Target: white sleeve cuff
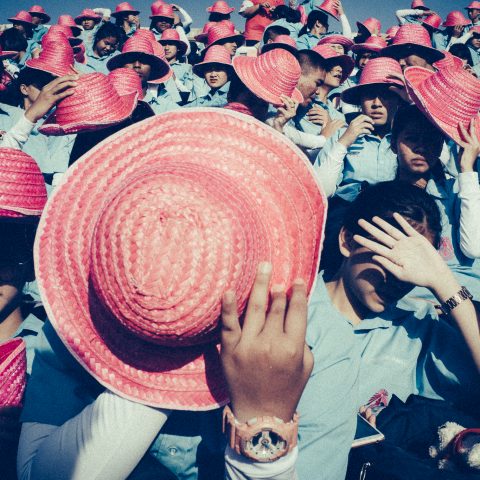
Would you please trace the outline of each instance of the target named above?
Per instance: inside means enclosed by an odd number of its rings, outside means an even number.
[[[460,197],[467,195],[471,193],[476,193],[480,192],[479,176],[477,172],[462,172],[464,173],[459,173],[458,177],[459,187],[459,193]]]

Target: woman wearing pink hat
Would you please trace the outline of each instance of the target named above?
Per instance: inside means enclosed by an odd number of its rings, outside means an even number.
[[[119,27],[109,22],[106,22],[101,25],[96,32],[91,46],[87,45],[85,55],[86,59],[85,63],[89,72],[101,72],[107,75],[109,71],[106,65],[111,58],[120,53],[119,48],[125,40],[126,36],[123,30]]]
[[[466,8],[468,16],[471,21],[473,27],[474,26],[480,25],[480,1],[472,1]]]
[[[126,2],[122,2],[116,6],[115,11],[111,14],[115,19],[117,27],[118,26],[124,30],[127,37],[132,36],[139,27],[140,29],[139,14],[140,12],[133,7],[130,3]]]
[[[414,0],[410,9],[400,9],[395,12],[399,25],[402,25],[406,23],[414,23],[421,24],[425,17],[436,13],[429,9],[424,3],[423,0]]]
[[[210,6],[205,10],[209,13],[208,22],[219,22],[225,20],[230,20],[231,14],[236,8],[230,6],[227,1],[223,0],[217,0]]]
[[[46,14],[45,10],[40,5],[35,5],[30,8],[28,12],[32,16],[32,21],[35,25],[32,38],[36,42],[40,42],[43,35],[47,32],[47,28],[43,25],[50,22],[50,16]]]
[[[464,36],[466,28],[470,25],[470,21],[466,18],[461,11],[452,11],[447,16],[445,20],[442,24],[444,28],[443,30],[435,32],[432,37],[432,43],[438,50],[447,50],[454,43],[458,41],[464,42],[465,38]]]

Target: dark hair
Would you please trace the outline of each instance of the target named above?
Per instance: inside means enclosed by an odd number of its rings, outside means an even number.
[[[55,76],[47,72],[40,70],[33,69],[28,67],[24,67],[19,73],[17,78],[15,81],[19,86],[23,84],[28,86],[33,85],[41,90],[44,87],[49,83],[55,79]]]
[[[272,17],[275,19],[285,19],[289,23],[299,23],[301,20],[301,13],[297,10],[289,7],[285,5],[278,5],[273,11]]]
[[[14,51],[18,52],[22,51],[26,51],[28,44],[26,39],[23,34],[13,27],[5,30],[0,36],[0,43],[2,50],[7,51]]]
[[[278,25],[273,25],[271,26],[266,28],[266,29],[263,36],[263,42],[265,43],[269,40],[275,40],[276,37],[280,35],[290,35],[290,31],[285,27]]]
[[[318,69],[319,68],[326,70],[327,63],[317,54],[311,50],[302,50],[297,53],[297,58],[302,70],[302,74],[307,74],[309,71]]]
[[[149,29],[151,30],[156,29],[156,25],[158,22],[160,17],[154,17],[151,22],[150,25]],[[174,24],[174,19],[170,19],[169,17],[162,17],[160,18],[164,18],[173,26]]]
[[[306,25],[300,30],[299,35],[300,36],[306,33],[311,30],[315,25],[318,20],[328,30],[329,25],[328,16],[327,14],[319,10],[312,10],[308,16]]]
[[[211,12],[208,18],[209,23],[210,22],[219,22],[225,20],[230,20],[231,16],[230,14],[224,14],[216,12]]]
[[[119,46],[123,45],[126,39],[126,34],[124,30],[118,26],[110,22],[105,22],[100,27],[95,34],[93,44],[93,48],[100,41],[105,38],[110,37],[114,37],[118,39]]]
[[[424,235],[428,234],[432,237],[435,248],[439,249],[442,229],[440,211],[433,197],[424,190],[407,182],[396,180],[387,182],[382,182],[367,188],[361,192],[347,210],[344,221],[344,228],[352,235],[358,234],[365,236],[365,231],[357,224],[360,219],[371,221],[373,217],[377,216],[385,220],[394,226],[399,227],[393,216],[394,213],[399,213],[420,233]]]
[[[454,55],[462,59],[467,61],[468,65],[473,66],[473,61],[470,49],[467,45],[460,43],[456,43],[458,44],[454,44],[449,48],[449,52]]]

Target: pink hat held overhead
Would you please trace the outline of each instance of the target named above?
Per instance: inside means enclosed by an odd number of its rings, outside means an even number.
[[[273,49],[278,48],[282,48],[288,51],[293,54],[296,54],[298,50],[297,45],[295,41],[291,36],[287,35],[278,35],[273,42],[265,44],[262,48],[261,53],[265,53]]]
[[[175,18],[174,13],[173,7],[170,5],[163,3],[159,3],[157,2],[151,5],[151,14],[150,19],[152,19],[158,17],[163,17],[173,19]]]
[[[324,36],[319,40],[318,45],[327,44],[325,45],[337,44],[343,46],[346,54],[353,46],[354,42],[350,39],[344,35],[334,34]]]
[[[21,10],[13,17],[8,18],[8,21],[14,23],[14,22],[19,23],[23,23],[31,26],[35,26],[33,22],[32,23],[32,19],[31,14],[24,10]]]
[[[114,12],[112,12],[111,16],[115,18],[119,16],[128,14],[137,15],[141,12],[140,11],[134,8],[130,3],[126,2],[119,3],[116,7]]]
[[[203,61],[193,66],[193,72],[197,75],[202,76],[206,68],[215,65],[219,65],[225,68],[230,71],[231,69],[233,72],[232,62],[230,52],[226,48],[221,45],[213,45],[206,53]]]
[[[74,93],[59,102],[56,109],[45,121],[38,131],[46,135],[67,135],[87,131],[97,130],[120,123],[128,118],[132,113],[137,103],[137,93],[133,92],[121,97],[117,92],[108,76],[101,73],[83,74],[78,78]]]
[[[29,155],[20,150],[9,148],[0,148],[0,216],[17,218],[21,217],[40,216],[47,202],[47,193],[44,179],[39,167],[33,158]]]
[[[465,17],[461,11],[451,11],[447,16],[445,20],[442,25],[442,26],[446,27],[465,26],[470,25],[470,20]]]
[[[359,33],[369,36],[374,35],[380,35],[382,27],[380,20],[373,17],[371,17],[362,22],[356,22]]]
[[[93,9],[87,9],[89,8],[82,10],[81,14],[74,19],[77,24],[81,24],[81,23],[84,19],[87,20],[93,20],[97,23],[98,23],[102,20],[102,16],[96,13]]]
[[[217,13],[225,15],[231,14],[235,9],[235,8],[229,6],[227,2],[223,0],[219,0],[213,3],[213,5],[210,6],[205,10],[209,13]]]
[[[44,8],[38,5],[34,5],[29,9],[28,13],[30,13],[30,15],[34,15],[39,17],[42,19],[43,23],[47,23],[50,21],[51,17],[45,12]]]
[[[11,407],[21,407],[26,384],[27,376],[26,369],[27,371],[26,347],[24,341],[20,338],[14,338],[0,344],[0,408]]]
[[[302,103],[304,99],[301,93],[296,87],[301,74],[301,70],[300,65],[294,55],[284,49],[277,48],[261,55],[257,57],[238,56],[233,58],[232,64],[237,75],[244,84],[258,97],[275,106],[279,106],[283,104],[281,97],[282,95],[290,97],[298,103]]]
[[[235,291],[240,313],[244,310],[259,261],[270,261],[273,267],[272,281],[290,288],[295,278],[304,278],[309,292],[316,276],[326,214],[326,200],[319,188],[312,168],[304,154],[288,139],[263,123],[245,115],[223,109],[203,108],[171,111],[123,129],[88,152],[67,171],[45,211],[39,226],[35,246],[36,276],[48,316],[64,344],[85,369],[102,384],[115,393],[133,401],[161,408],[198,411],[215,409],[228,402],[227,386],[223,377],[218,348],[221,299],[226,289]],[[186,147],[192,155],[185,156]]]
[[[338,21],[340,16],[337,6],[337,1],[335,0],[325,0],[321,5],[316,7],[318,9],[329,15],[334,18]]]
[[[70,27],[74,36],[79,36],[81,33],[83,29],[75,23],[75,21],[72,16],[64,14],[58,17],[57,24],[61,26],[66,26]]]
[[[422,25],[430,27],[436,30],[438,30],[442,23],[442,19],[439,15],[435,14],[431,14],[426,17],[422,20]]]
[[[412,9],[429,10],[430,10],[430,8],[426,6],[423,0],[412,0],[411,7]]]
[[[161,39],[157,42],[164,46],[167,44],[173,44],[177,46],[178,52],[178,56],[183,56],[186,52],[189,46],[183,41],[182,41],[178,32],[176,29],[167,29],[162,32]]]
[[[376,36],[370,36],[362,43],[352,45],[352,52],[356,53],[363,52],[367,52],[380,53],[382,49],[387,47],[387,43],[382,37]]]
[[[327,45],[321,45],[318,44],[310,50],[320,56],[323,62],[324,66],[327,71],[331,70],[334,66],[339,65],[342,67],[342,77],[341,81],[344,82],[350,75],[354,68],[354,62],[352,58],[348,55],[340,54]]]

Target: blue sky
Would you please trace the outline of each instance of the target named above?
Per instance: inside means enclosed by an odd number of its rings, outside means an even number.
[[[57,16],[63,13],[69,13],[75,17],[85,7],[107,7],[113,10],[116,4],[123,0],[87,0],[1,0],[1,10],[3,18],[0,23],[20,9],[29,9],[34,2],[41,4],[56,22]],[[379,18],[382,22],[384,31],[390,26],[396,23],[394,11],[400,8],[409,8],[410,0],[405,2],[396,0],[344,0],[344,7],[354,29],[356,20],[362,20],[371,16]],[[207,19],[206,7],[213,3],[213,0],[178,0],[178,3],[188,11],[194,19],[194,27],[201,28]],[[427,5],[438,13],[444,18],[449,11],[457,9],[462,10],[470,1],[463,2],[444,0],[425,0]],[[148,16],[150,11],[149,7],[153,0],[131,0],[133,6],[141,11],[141,22],[143,26],[147,26],[149,21]],[[234,12],[232,20],[241,28],[244,24],[244,19]],[[241,0],[229,0],[230,4],[238,9],[241,4]],[[336,29],[336,23],[333,19],[330,29]]]

